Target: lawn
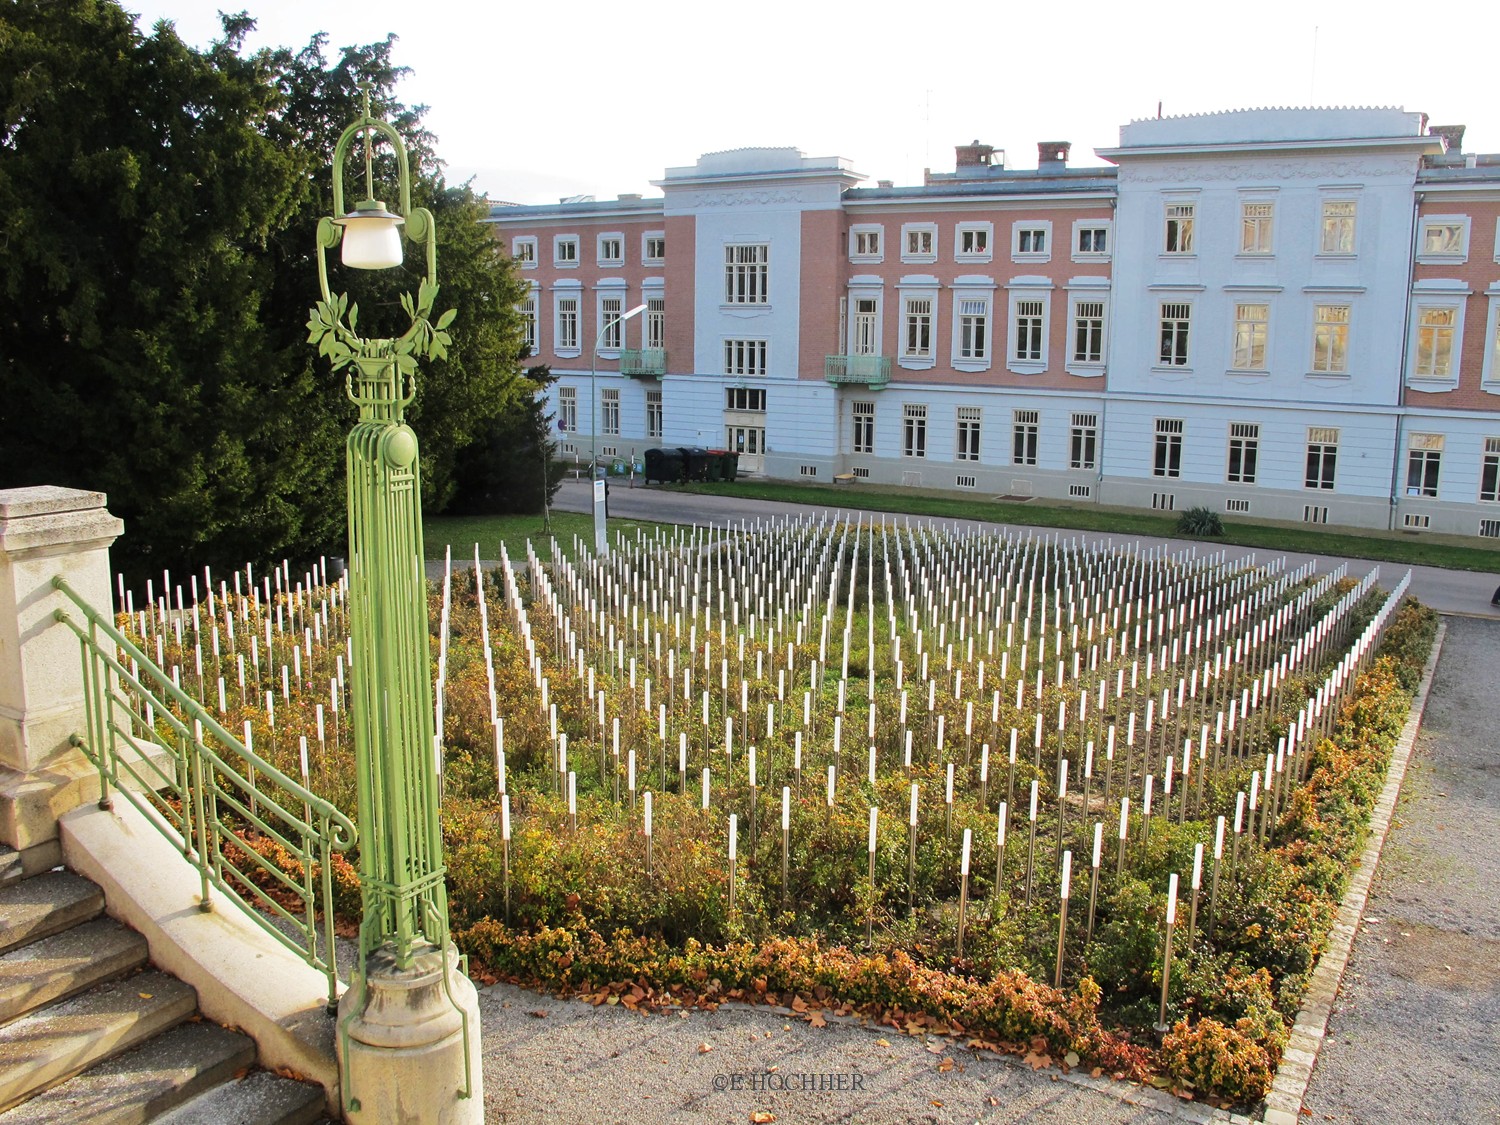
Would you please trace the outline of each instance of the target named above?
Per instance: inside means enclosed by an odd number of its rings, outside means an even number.
[[[550,519],[550,531],[542,515],[516,515],[460,517],[436,516],[425,519],[423,529],[425,554],[428,559],[443,559],[447,547],[451,544],[455,559],[472,559],[476,542],[483,560],[497,560],[502,541],[512,561],[524,559],[526,539],[545,542],[549,534],[569,545],[576,534],[592,545],[593,524],[591,515],[553,510]],[[634,534],[637,528],[652,532],[663,524],[611,518],[608,523],[611,539],[618,533]]]

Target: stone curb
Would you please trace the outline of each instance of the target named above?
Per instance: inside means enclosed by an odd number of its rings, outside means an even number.
[[[1405,725],[1393,750],[1387,777],[1371,814],[1371,832],[1347,888],[1324,949],[1313,972],[1302,1007],[1297,1016],[1261,1116],[1251,1119],[1221,1111],[1214,1112],[1212,1125],[1244,1125],[1247,1120],[1266,1125],[1295,1125],[1300,1121],[1302,1104],[1326,1031],[1334,999],[1338,993],[1386,839],[1442,649],[1447,626],[1441,620]]]

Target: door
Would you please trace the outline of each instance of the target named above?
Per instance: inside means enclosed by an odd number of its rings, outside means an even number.
[[[761,427],[731,425],[726,427],[726,447],[739,455],[739,469],[744,472],[755,473],[764,472],[764,462],[765,430]]]

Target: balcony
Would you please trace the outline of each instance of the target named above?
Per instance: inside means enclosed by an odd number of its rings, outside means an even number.
[[[872,390],[883,389],[890,381],[892,364],[890,357],[874,355],[827,355],[825,359],[825,381],[836,386],[847,385],[865,386]]]
[[[659,377],[665,374],[667,358],[665,348],[646,348],[644,349],[625,349],[620,352],[619,369],[620,373],[626,376],[648,378]]]

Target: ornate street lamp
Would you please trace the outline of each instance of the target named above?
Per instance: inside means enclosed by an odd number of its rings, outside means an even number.
[[[620,327],[623,334],[623,324],[645,311],[649,307],[645,302],[622,314],[605,321],[601,326],[591,353],[590,394],[591,412],[591,477],[597,476],[597,455],[599,414],[597,404],[597,364],[600,350],[606,335],[612,328]],[[621,345],[624,341],[622,336]]]
[[[420,496],[419,445],[403,414],[415,395],[418,359],[444,356],[454,310],[430,320],[438,290],[434,220],[425,208],[412,208],[406,147],[393,126],[370,115],[370,88],[365,85],[363,114],[341,134],[333,157],[333,214],[320,220],[317,233],[320,296],[308,319],[309,339],[346,376],[345,391],[360,413],[347,442],[351,638],[351,721],[355,744],[362,909],[358,966],[340,1006],[337,1040],[345,1111],[350,1121],[481,1122],[483,1116],[476,995],[450,939],[440,820]],[[411,325],[399,338],[367,339],[355,335],[358,313],[345,294],[331,295],[326,252],[339,244],[345,266],[382,270],[402,263],[402,226],[406,237],[424,250],[426,271],[415,296],[401,295]],[[394,213],[374,197],[373,145],[378,137],[389,143],[397,163],[399,202]],[[355,142],[363,141],[366,198],[344,210],[344,162]]]

